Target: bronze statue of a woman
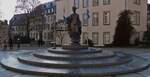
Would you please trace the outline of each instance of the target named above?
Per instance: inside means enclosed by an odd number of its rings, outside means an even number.
[[[68,30],[69,35],[71,39],[71,45],[80,45],[80,39],[81,37],[80,36],[82,31],[81,30],[81,23],[79,15],[76,13],[77,8],[76,7],[72,7],[72,9],[73,13],[67,18]]]

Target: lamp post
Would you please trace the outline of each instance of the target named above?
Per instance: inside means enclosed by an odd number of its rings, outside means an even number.
[[[53,42],[54,40],[53,45],[53,49],[56,49],[56,27],[58,23],[57,24],[56,17],[56,5],[51,8],[52,9],[53,9],[54,18],[52,19],[54,19],[53,28]]]
[[[54,39],[53,37],[54,42],[52,43],[53,45],[53,49],[56,49],[56,28],[57,24],[56,19],[54,23],[53,26],[54,24],[53,29],[53,33]]]
[[[39,32],[39,46],[42,46],[43,44],[43,30],[44,28],[43,27],[45,26],[44,21],[45,21],[44,14],[45,13],[41,12],[41,25],[38,26],[40,26],[39,29],[40,27]]]
[[[20,46],[20,37],[18,37],[17,40],[17,47],[19,50]]]

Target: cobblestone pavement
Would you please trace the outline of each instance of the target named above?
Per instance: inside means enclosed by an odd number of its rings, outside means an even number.
[[[150,49],[138,48],[103,48],[103,50],[110,51],[117,51],[129,53],[131,54],[135,54],[143,57],[149,60],[150,62]],[[0,65],[0,77],[46,77],[44,76],[35,76],[31,75],[23,74],[18,73],[3,69]],[[35,50],[36,51],[37,50],[41,50],[42,51],[46,49],[40,48],[41,49],[37,48],[32,48],[34,49],[31,48],[29,49],[25,50],[27,49],[20,50],[10,51],[11,50],[7,51],[0,51],[0,60],[5,57],[7,56],[5,55],[15,55],[19,53],[28,52]],[[117,76],[118,77],[150,77],[150,68],[146,70],[141,72],[127,75]]]

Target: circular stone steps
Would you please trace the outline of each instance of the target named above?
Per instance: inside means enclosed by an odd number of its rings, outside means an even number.
[[[45,52],[40,52],[42,53],[38,52],[40,53],[34,53],[33,55],[39,58],[41,58],[51,60],[90,60],[88,59],[92,60],[102,58],[109,58],[115,56],[115,54],[111,52],[107,51],[99,53],[96,54],[91,52],[91,54],[80,54],[76,55],[62,54],[57,54]]]
[[[85,60],[79,61],[81,60],[77,61],[71,60],[65,61],[49,60],[38,58],[31,55],[25,55],[23,56],[19,56],[18,59],[20,62],[33,65],[37,66],[50,67],[66,68],[70,68],[85,67],[94,67],[111,66],[115,65],[124,64],[129,62],[133,60],[131,59],[133,58],[126,56],[126,58],[121,58],[120,56],[116,56],[111,58],[103,59],[99,58],[101,59],[92,60],[88,59],[90,60]]]
[[[124,74],[138,72],[143,70],[147,68],[148,68],[148,63],[144,61],[143,60],[143,59],[135,57],[134,58],[133,56],[134,60],[126,64],[119,65],[115,66],[111,66],[97,67],[88,67],[84,68],[84,67],[71,69],[65,68],[51,68],[41,67],[30,65],[25,64],[18,61],[17,58],[13,57],[10,57],[6,59],[2,59],[1,63],[3,67],[5,67],[7,69],[22,73],[32,74],[41,75],[53,75],[58,76],[62,75],[66,76],[71,75],[71,76],[73,75],[77,76],[76,75],[87,77],[96,76],[112,76]]]
[[[59,54],[67,54],[71,55],[84,54],[91,54],[92,51],[92,54],[97,53],[101,53],[102,51],[102,49],[100,48],[96,49],[98,48],[88,48],[88,51],[87,49],[77,50],[67,50],[60,48],[55,49],[49,48],[48,51],[52,53]]]
[[[118,52],[114,53],[109,51],[102,51],[101,49],[101,53],[98,49],[92,49],[94,50],[89,49],[85,50],[86,49],[76,50],[65,50],[67,51],[57,48],[59,49],[47,49],[50,51],[43,51],[27,53],[23,53],[16,56],[8,56],[7,58],[3,58],[1,61],[1,65],[7,69],[18,72],[23,73],[41,75],[51,75],[56,77],[63,76],[67,77],[71,76],[87,77],[110,76],[114,76],[123,74],[134,73],[139,72],[149,67],[149,63],[145,59],[138,56],[130,55],[131,54],[119,53]]]

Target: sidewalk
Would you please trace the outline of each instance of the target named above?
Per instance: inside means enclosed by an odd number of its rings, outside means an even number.
[[[50,46],[44,45],[40,47],[37,45],[24,44],[20,44],[20,48],[17,47],[17,44],[15,44],[11,50],[8,46],[6,49],[0,48],[0,51],[10,51],[23,50],[28,50],[41,49],[50,48]]]

